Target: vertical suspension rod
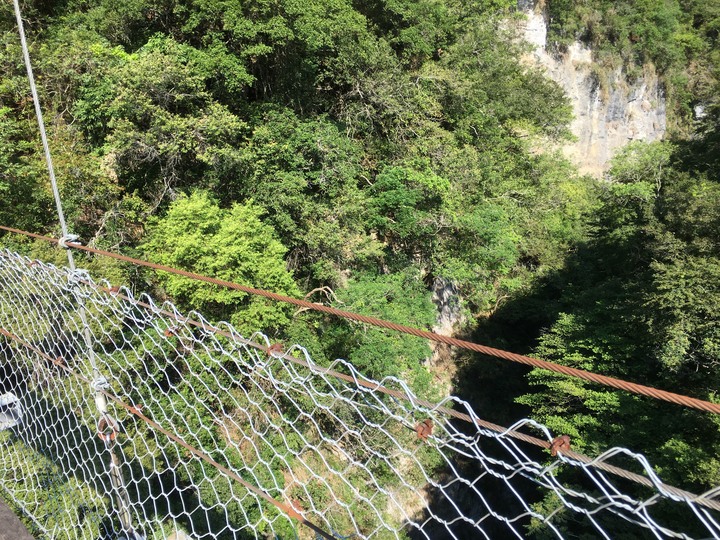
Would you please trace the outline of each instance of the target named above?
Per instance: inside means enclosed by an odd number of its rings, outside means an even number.
[[[50,150],[41,107],[29,54],[25,32],[19,4],[19,0],[13,0],[15,14],[19,31],[24,61],[30,86],[32,96],[43,147],[45,157],[59,220],[63,237],[67,237],[69,233],[65,219]],[[75,271],[75,266],[71,250],[67,250],[68,259],[71,270]]]
[[[69,235],[55,173],[46,130],[41,107],[31,63],[21,12],[18,0],[12,0],[20,37],[23,56],[40,133],[45,158],[56,207],[58,217],[63,237],[67,239]],[[111,456],[110,474],[111,482],[117,493],[116,500],[119,510],[119,518],[124,529],[136,537],[131,521],[129,509],[130,505],[122,477],[119,470],[119,461],[113,449],[109,448]],[[83,301],[80,297],[79,313],[83,329],[82,335],[95,381],[101,380],[101,375],[97,365],[92,345],[92,338]],[[105,396],[99,388],[95,391],[95,401],[100,417],[107,417],[109,413]],[[76,267],[72,250],[65,249],[70,270],[75,275]],[[113,463],[116,470],[112,471]]]

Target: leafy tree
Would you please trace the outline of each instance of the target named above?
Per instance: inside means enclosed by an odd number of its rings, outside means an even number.
[[[558,86],[548,79],[540,72],[522,65],[516,58],[522,53],[522,48],[508,37],[497,40],[497,27],[490,21],[482,21],[475,25],[458,39],[442,58],[441,65],[445,66],[454,77],[446,81],[444,100],[448,118],[457,127],[456,134],[467,141],[485,142],[508,132],[514,134],[513,130],[518,127],[561,138],[568,135],[567,126],[571,111],[567,98]]]
[[[720,298],[720,283],[718,279],[717,202],[720,192],[717,183],[691,177],[667,164],[669,146],[661,144],[631,147],[617,158],[611,170],[617,181],[606,188],[592,241],[580,252],[566,274],[560,315],[540,340],[537,354],[553,361],[710,400],[715,400],[718,322],[712,307]],[[720,480],[716,442],[720,434],[708,415],[536,370],[529,377],[538,390],[519,399],[553,429],[572,435],[574,446],[596,453],[616,444],[645,452],[660,469],[664,478],[702,491]],[[657,423],[658,414],[663,416],[663,423]]]
[[[51,207],[50,195],[44,188],[42,163],[33,157],[35,146],[27,141],[27,131],[29,127],[26,122],[17,121],[9,107],[0,108],[0,164],[0,196],[4,202],[0,210],[0,222],[4,224],[32,230],[45,223],[45,218]]]
[[[188,197],[180,197],[170,207],[166,216],[151,223],[146,240],[141,247],[149,259],[158,263],[199,273],[257,288],[267,289],[284,295],[297,296],[299,292],[282,259],[287,250],[276,238],[272,228],[260,220],[263,211],[251,202],[223,210],[205,192],[195,192]],[[159,280],[167,292],[185,308],[198,309],[216,319],[228,320],[248,334],[261,329],[269,333],[275,332],[290,322],[291,307],[239,291],[218,287],[173,274],[160,274]]]
[[[223,168],[227,160],[233,160],[233,149],[246,124],[212,98],[206,90],[207,68],[196,61],[199,53],[168,38],[155,37],[136,53],[129,55],[117,49],[102,52],[115,64],[103,77],[87,77],[74,110],[75,117],[84,125],[87,134],[102,144],[107,157],[125,189],[151,196],[157,206],[165,195],[180,187],[201,182],[205,172]]]
[[[449,189],[449,182],[429,171],[423,172],[396,166],[387,168],[378,174],[373,185],[366,191],[368,195],[368,225],[376,230],[394,244],[403,243],[413,249],[417,247],[427,250],[430,246],[425,247],[439,230],[438,211]]]
[[[425,61],[438,55],[454,36],[459,22],[460,10],[445,3],[433,1],[418,1],[394,0],[386,1],[379,0],[370,2],[355,2],[355,8],[366,15],[374,28],[377,35],[386,39],[402,59],[411,66],[417,67]]]
[[[256,126],[247,142],[241,149],[237,176],[226,181],[221,190],[233,199],[253,199],[267,211],[266,220],[273,226],[290,250],[289,258],[292,268],[315,282],[336,284],[341,270],[354,265],[363,265],[380,255],[380,244],[365,232],[363,203],[364,197],[358,186],[362,173],[362,150],[358,143],[348,138],[336,123],[323,116],[304,120],[288,109],[268,108],[256,121]]]
[[[321,333],[321,338],[327,343],[328,357],[345,357],[362,373],[378,379],[388,375],[409,377],[420,390],[428,390],[427,372],[420,367],[431,354],[427,341],[404,334],[398,334],[352,322],[340,321]],[[412,326],[428,328],[435,322],[435,309],[423,284],[417,268],[410,267],[404,271],[386,275],[360,274],[350,279],[347,288],[337,291],[339,305],[344,309]]]

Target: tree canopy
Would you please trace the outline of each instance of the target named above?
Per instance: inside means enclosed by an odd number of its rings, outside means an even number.
[[[458,305],[455,332],[558,362],[710,400],[718,400],[720,265],[720,113],[717,44],[720,14],[717,3],[692,0],[548,0],[549,44],[557,53],[577,39],[592,46],[599,71],[620,68],[628,78],[638,77],[649,64],[659,69],[673,129],[665,142],[630,144],[616,156],[605,179],[584,178],[557,150],[570,137],[571,104],[559,86],[522,59],[528,50],[506,22],[517,15],[515,2],[504,0],[275,0],[125,0],[25,0],[23,7],[62,194],[71,226],[86,242],[172,266],[429,329],[437,323],[442,306],[433,284],[450,283]],[[426,395],[436,395],[446,381],[493,420],[524,413],[573,438],[573,447],[592,454],[620,444],[648,454],[667,480],[701,491],[720,483],[720,430],[715,418],[544,372],[504,372],[478,356],[454,354],[452,375],[430,361],[434,353],[426,343],[178,277],[87,261],[93,268],[216,320],[228,320],[248,334],[259,329],[281,340],[301,343],[320,364],[343,356],[371,377],[401,376]],[[0,5],[0,223],[39,232],[58,232],[10,4]],[[499,387],[483,394],[473,377]],[[38,245],[13,245],[40,254]]]
[[[146,241],[140,246],[150,260],[171,267],[184,269],[226,281],[235,282],[289,296],[297,296],[299,291],[291,275],[287,270],[283,258],[287,250],[277,239],[272,227],[261,221],[262,209],[251,202],[234,205],[231,209],[223,210],[205,193],[195,192],[188,197],[182,197],[173,202],[165,216],[150,223]],[[271,334],[289,323],[290,307],[239,291],[212,285],[174,274],[160,273],[159,279],[165,291],[186,309],[196,309],[216,319],[228,320],[241,330],[249,334],[258,330]]]

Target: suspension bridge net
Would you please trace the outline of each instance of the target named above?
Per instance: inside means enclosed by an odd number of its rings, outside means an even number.
[[[385,539],[556,538],[720,538],[718,490],[697,496],[663,485],[642,456],[617,447],[590,461],[559,451],[554,456],[546,449],[554,439],[544,426],[526,419],[505,430],[482,421],[468,404],[452,396],[435,405],[420,399],[398,378],[370,382],[343,360],[319,367],[301,346],[278,348],[260,333],[245,338],[225,322],[214,326],[196,313],[182,314],[172,305],[93,281],[87,273],[60,268],[0,250],[0,495],[26,518],[37,537],[57,539],[142,538],[150,539],[349,538]],[[628,475],[614,474],[616,464]]]

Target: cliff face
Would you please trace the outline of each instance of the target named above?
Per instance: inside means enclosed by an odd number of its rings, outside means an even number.
[[[568,158],[577,164],[581,172],[600,177],[608,169],[609,161],[617,150],[633,140],[652,141],[662,139],[666,129],[666,117],[665,100],[662,87],[654,70],[648,68],[642,77],[629,84],[620,69],[611,73],[601,85],[592,68],[592,51],[580,43],[573,43],[563,55],[550,54],[546,48],[547,32],[547,18],[541,3],[521,2],[520,7],[528,18],[520,28],[522,37],[535,47],[531,60],[544,68],[550,77],[562,87],[572,102],[575,117],[570,128],[577,138],[576,142],[567,144],[563,149]]]

